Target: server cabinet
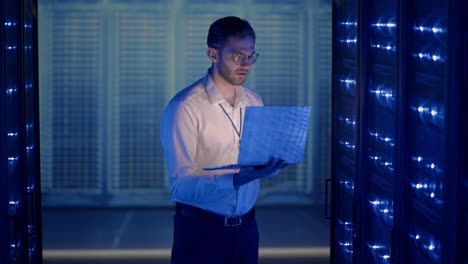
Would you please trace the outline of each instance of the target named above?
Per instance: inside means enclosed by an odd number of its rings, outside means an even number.
[[[353,1],[334,1],[334,22],[333,113],[334,127],[332,157],[333,208],[332,231],[332,263],[466,263],[467,230],[466,225],[466,193],[466,155],[466,116],[461,115],[467,110],[462,102],[466,99],[466,59],[466,18],[461,16],[467,5],[462,1],[423,1],[419,0],[369,1]],[[346,23],[346,15],[352,12],[356,15],[356,53],[353,80],[346,82],[356,84],[352,100],[343,100],[342,74],[348,70],[346,53],[349,49],[341,40],[345,33],[340,26]],[[349,130],[340,124],[346,108],[348,115],[353,115],[356,126],[353,131],[353,160],[348,163],[354,192],[350,195],[341,187],[347,154],[340,147],[344,141],[343,137]],[[342,230],[341,223],[349,224],[350,230]],[[348,257],[342,254],[343,245],[347,246]],[[349,232],[348,242],[342,242]],[[343,222],[343,215],[349,216]]]
[[[358,198],[360,206],[357,213],[361,214],[361,220],[358,230],[360,237],[356,258],[358,263],[390,263],[391,247],[391,236],[394,223],[394,198],[396,182],[396,154],[395,139],[397,124],[397,78],[398,74],[397,15],[397,0],[384,1],[372,0],[363,2],[361,8],[361,22],[364,29],[361,34],[359,80],[361,90],[360,123],[359,173],[360,182]]]
[[[446,123],[453,114],[448,107],[449,103],[457,103],[448,101],[447,92],[451,87],[447,86],[448,54],[448,1],[435,1],[431,2],[415,0],[408,5],[408,24],[413,26],[408,28],[408,49],[406,55],[408,63],[406,81],[406,115],[407,122],[405,127],[406,137],[406,148],[405,159],[407,163],[407,168],[405,190],[407,194],[405,201],[406,214],[403,218],[408,240],[405,260],[409,263],[419,262],[424,263],[456,263],[442,261],[442,251],[449,252],[451,248],[443,247],[444,233],[452,231],[452,227],[444,225],[445,210],[447,203],[457,201],[449,201],[443,191],[448,187],[448,170],[452,162],[446,158],[451,155],[448,140],[450,125]]]
[[[13,0],[0,1],[0,120],[0,263],[42,263],[41,230],[39,160],[38,95],[37,78],[37,43],[36,2],[32,0],[17,1]]]
[[[357,61],[358,15],[358,1],[354,0],[335,2],[333,25],[334,34],[333,39],[334,50],[333,55],[333,78],[334,94],[332,102],[334,111],[332,125],[333,167],[332,195],[334,199],[332,214],[332,226],[331,235],[334,245],[331,249],[332,263],[353,263],[353,245],[355,237],[355,231],[356,224],[353,220],[356,206],[355,201],[356,158],[357,130],[357,112],[359,94],[356,88]]]

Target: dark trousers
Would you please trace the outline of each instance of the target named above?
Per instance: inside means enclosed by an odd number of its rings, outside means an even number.
[[[258,264],[259,235],[258,230],[254,215],[254,212],[250,212],[251,217],[247,218],[239,226],[225,226],[223,222],[218,220],[223,217],[216,214],[214,218],[212,213],[197,208],[181,204],[178,204],[174,218],[174,237],[171,262],[173,264]]]

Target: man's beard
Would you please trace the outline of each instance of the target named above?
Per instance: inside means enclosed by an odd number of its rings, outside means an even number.
[[[245,77],[246,78],[244,78],[240,80],[234,77],[230,76],[230,73],[228,68],[226,67],[223,68],[222,64],[220,64],[218,68],[218,71],[221,77],[227,82],[233,85],[243,85],[246,80],[248,75],[248,70]],[[231,73],[235,74],[235,71]]]

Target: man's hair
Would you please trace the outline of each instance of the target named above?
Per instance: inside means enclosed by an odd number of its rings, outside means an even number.
[[[220,48],[224,46],[225,42],[231,37],[241,39],[248,37],[252,37],[252,38],[255,43],[255,33],[249,22],[244,19],[232,16],[219,19],[211,24],[209,30],[207,39],[207,43],[208,47],[216,48]]]

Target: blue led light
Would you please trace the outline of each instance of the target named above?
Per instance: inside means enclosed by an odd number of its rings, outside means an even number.
[[[343,39],[339,41],[342,43],[353,44],[357,43],[357,39],[356,38],[352,39],[348,38],[349,39]]]
[[[381,212],[386,214],[389,213],[389,209],[387,208],[380,210]]]
[[[347,190],[353,191],[354,189],[354,182],[352,181],[339,181],[340,184],[344,186]]]
[[[432,234],[430,234],[423,232],[417,231],[417,233],[413,234],[409,234],[409,238],[413,239],[413,243],[418,247],[424,250],[426,254],[437,260],[440,258],[440,242],[437,240],[435,238]]]
[[[26,24],[25,23],[24,28],[28,29],[32,28],[32,25],[30,24]]]
[[[349,125],[354,127],[356,125],[356,121],[352,118],[348,117],[343,117],[339,116],[338,119],[343,123],[346,125]]]
[[[372,249],[379,249],[384,248],[384,246],[378,245],[367,245]]]
[[[377,243],[367,243],[367,245],[370,249],[373,256],[379,259],[377,262],[371,262],[374,263],[388,263],[387,261],[390,257],[389,253],[390,253],[388,248],[385,244]]]
[[[341,246],[344,251],[345,252],[351,254],[353,253],[352,246],[352,242],[348,241],[338,241],[339,245]]]
[[[417,163],[418,167],[422,168],[426,168],[429,171],[433,173],[442,173],[443,171],[443,170],[440,166],[433,162],[428,161],[426,162],[422,162],[426,160],[427,159],[419,155],[416,156],[411,156],[411,160]]]
[[[353,231],[354,229],[353,230],[353,226],[352,222],[346,221],[339,219],[338,218],[338,223],[342,226],[343,226],[346,231]]]
[[[26,150],[29,151],[33,150],[34,146],[35,145],[30,145],[32,146],[28,146],[27,145]]]
[[[7,133],[7,136],[14,137],[12,136],[16,136],[19,134],[16,132],[11,132]]]
[[[14,46],[6,46],[6,49],[9,50],[14,50],[18,47]]]
[[[346,22],[341,22],[340,24],[348,27],[351,26],[357,26],[357,22],[345,21]]]
[[[355,145],[353,145],[349,142],[345,141],[347,142],[344,142],[344,143],[346,147],[354,149],[355,147]]]
[[[348,86],[351,85],[355,85],[356,83],[356,81],[352,79],[341,79],[340,82],[344,83]]]
[[[345,121],[346,123],[351,125],[354,126],[356,125],[356,123],[354,119],[346,118],[345,117]]]
[[[376,199],[367,201],[371,204],[372,208],[376,215],[380,216],[382,220],[390,222],[393,221],[393,202],[391,201]]]
[[[390,44],[377,43],[375,44],[370,44],[371,47],[384,50],[389,51],[396,51],[396,46],[394,46]]]
[[[31,186],[27,186],[27,191],[28,193],[32,193],[34,191],[35,187],[35,186],[33,183]]]
[[[8,21],[3,24],[7,27],[11,27],[16,26],[16,22],[14,22]]]
[[[374,23],[376,24],[371,24],[371,26],[377,27],[381,28],[380,27],[386,28],[384,27],[388,28],[392,28],[397,26],[396,23]]]
[[[14,215],[16,215],[16,211],[19,205],[19,200],[10,200],[9,203],[8,211],[9,211],[8,213],[13,216]]]
[[[428,182],[430,183],[424,182],[412,182],[414,183],[410,183],[410,185],[415,191],[419,196],[428,197],[433,203],[438,204],[442,204],[443,202],[442,200],[436,197],[436,192],[440,192],[438,190],[439,185],[435,182]]]
[[[394,100],[393,95],[393,91],[390,89],[385,89],[379,88],[383,86],[380,86],[376,88],[378,89],[373,90],[369,90],[369,92],[375,94],[375,96],[379,99],[383,97],[386,99]]]
[[[33,87],[33,84],[29,83],[26,83],[25,86],[26,89],[29,89]]]
[[[390,137],[381,135],[379,132],[375,132],[369,131],[369,135],[380,141],[385,144],[391,146],[389,147],[394,147],[395,144],[393,142],[394,140]]]
[[[12,93],[17,92],[17,89],[15,88],[8,88],[10,89],[6,89],[6,93],[9,94],[14,94]]]
[[[416,184],[412,184],[413,187],[417,189],[427,189],[428,185],[426,184],[418,183]]]
[[[33,124],[26,124],[26,129],[31,129],[33,126]]]
[[[391,172],[395,171],[394,170],[393,166],[392,168],[393,163],[389,161],[384,161],[383,162],[382,157],[373,155],[369,155],[370,160],[374,161],[374,162],[383,167]]]
[[[411,109],[417,112],[418,112],[420,118],[422,118],[430,120],[434,122],[438,119],[444,119],[444,115],[443,111],[441,107],[436,105],[430,106],[418,105],[420,106],[412,106]]]
[[[446,59],[442,58],[440,54],[434,54],[419,52],[417,53],[413,53],[413,56],[422,59],[430,61],[439,62],[444,62],[445,60]]]
[[[428,27],[420,25],[418,26],[414,26],[414,30],[416,31],[423,32],[430,32],[436,34],[441,33],[445,33],[447,29],[435,26],[431,27]]]
[[[435,249],[435,245],[432,243],[427,246],[428,250],[432,250],[431,251]]]

